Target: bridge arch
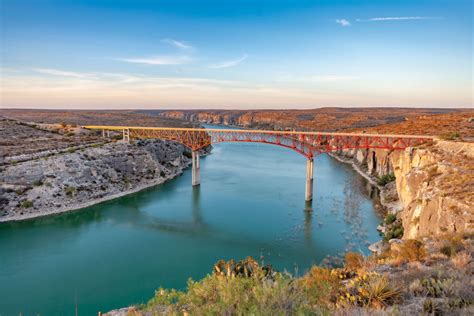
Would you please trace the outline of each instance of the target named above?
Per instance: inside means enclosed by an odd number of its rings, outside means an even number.
[[[129,142],[131,138],[154,138],[173,141],[184,145],[192,150],[192,185],[199,185],[200,169],[198,150],[210,145],[225,142],[249,142],[270,144],[291,149],[307,157],[306,192],[306,200],[311,202],[313,187],[313,155],[346,149],[371,149],[402,150],[409,147],[433,140],[433,136],[403,135],[390,135],[368,134],[312,132],[284,131],[217,129],[187,128],[134,127],[123,126],[83,126],[83,128],[90,129],[102,130],[105,138],[105,130],[123,131],[123,140]]]

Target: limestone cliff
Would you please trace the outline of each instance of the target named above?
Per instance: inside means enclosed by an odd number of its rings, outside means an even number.
[[[375,181],[385,175],[395,174],[395,185],[383,185],[382,200],[387,205],[392,204],[391,211],[400,210],[399,216],[402,220],[404,231],[403,238],[408,239],[457,232],[472,232],[474,228],[474,167],[472,163],[474,156],[474,143],[441,141],[437,140],[434,144],[392,152],[380,149],[360,150],[353,149],[340,151],[336,156],[349,159],[364,173]],[[390,192],[389,187],[396,188],[396,196]],[[397,197],[399,201],[397,206]]]
[[[141,140],[131,144],[113,142],[48,156],[14,164],[6,165],[0,174],[0,221],[16,220],[30,218],[84,207],[102,201],[140,190],[148,186],[159,184],[180,174],[191,163],[190,152],[182,145],[162,140]]]
[[[407,239],[428,236],[436,236],[444,233],[463,232],[472,232],[474,227],[474,170],[472,162],[474,158],[474,144],[458,142],[437,141],[435,144],[391,153],[390,159],[396,179],[397,190],[403,209],[401,216],[404,228],[404,238]]]

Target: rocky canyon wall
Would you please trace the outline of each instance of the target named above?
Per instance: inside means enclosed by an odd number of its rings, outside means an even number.
[[[408,239],[452,233],[464,232],[471,233],[474,229],[474,169],[472,163],[474,156],[474,143],[438,141],[432,144],[400,151],[391,152],[379,149],[361,150],[352,149],[338,152],[337,156],[349,159],[365,173],[376,181],[386,175],[393,174],[395,178],[395,186],[399,202],[400,210],[399,216],[402,220],[404,231],[403,238]],[[394,185],[389,182],[386,187]]]
[[[191,163],[191,152],[182,145],[172,142],[157,140],[139,140],[131,144],[119,142],[112,142],[97,146],[92,146],[59,154],[54,154],[43,157],[4,166],[0,176],[0,221],[18,220],[62,212],[87,206],[106,200],[137,191],[146,187],[158,184],[177,176]]]

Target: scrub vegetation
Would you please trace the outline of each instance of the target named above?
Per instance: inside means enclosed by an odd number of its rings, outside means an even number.
[[[366,257],[358,253],[346,253],[343,265],[330,267],[314,266],[303,276],[296,277],[286,272],[275,272],[270,265],[263,266],[250,257],[238,262],[221,260],[214,265],[213,272],[199,281],[188,280],[187,290],[181,291],[161,288],[157,290],[154,297],[145,304],[129,308],[127,312],[131,315],[275,315],[302,314],[331,315],[357,314],[366,315],[376,313],[383,315],[428,314],[446,315],[455,314],[468,314],[473,311],[474,295],[474,286],[470,277],[474,271],[472,256],[473,245],[471,236],[457,234],[443,236],[433,240],[407,240],[392,244],[383,254]]]

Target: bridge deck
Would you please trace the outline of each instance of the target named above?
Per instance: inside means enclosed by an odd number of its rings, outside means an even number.
[[[112,126],[90,125],[81,127],[86,129],[109,130],[119,130],[121,131],[125,129],[132,130],[145,130],[168,131],[177,131],[200,132],[223,132],[240,133],[244,134],[251,133],[259,134],[292,135],[296,134],[303,135],[310,135],[341,136],[375,137],[403,138],[422,139],[434,139],[434,136],[426,135],[410,135],[388,134],[378,134],[356,133],[323,132],[294,131],[259,130],[251,129],[253,130],[243,129],[216,129],[194,128],[184,128],[162,127],[150,127],[128,126]]]

